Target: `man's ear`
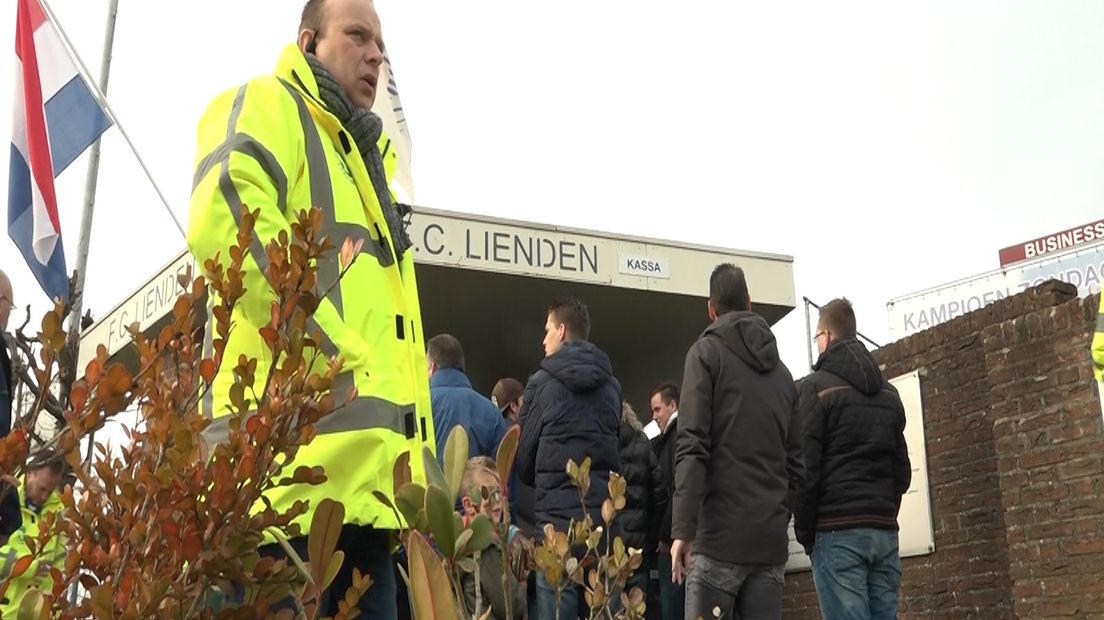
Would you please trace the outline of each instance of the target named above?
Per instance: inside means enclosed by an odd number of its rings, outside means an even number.
[[[715,321],[717,318],[717,314],[714,305],[710,299],[707,303],[707,310],[710,321]]]
[[[746,310],[749,312],[753,311],[752,310],[752,301],[749,294],[748,298]]]
[[[297,41],[299,49],[305,54],[313,54],[315,51],[315,44],[316,34],[314,30],[304,29],[299,34]]]

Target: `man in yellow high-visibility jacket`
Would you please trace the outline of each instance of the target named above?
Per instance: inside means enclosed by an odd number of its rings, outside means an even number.
[[[388,188],[388,175],[394,171],[395,150],[381,131],[381,120],[371,113],[384,57],[379,20],[371,0],[308,0],[304,9],[297,43],[284,49],[274,75],[260,77],[216,97],[200,121],[188,236],[189,247],[200,263],[222,251],[223,261],[236,237],[242,204],[260,210],[244,281],[247,293],[233,313],[236,327],[225,350],[225,363],[200,407],[215,419],[204,435],[209,444],[226,437],[229,392],[234,383],[232,368],[241,353],[258,361],[256,377],[265,376],[270,360],[258,329],[269,323],[273,293],[265,278],[265,245],[290,226],[299,210],[315,206],[324,212],[324,231],[339,246],[347,236],[364,242],[361,254],[336,287],[339,269],[335,258],[319,262],[318,291],[329,291],[312,320],[323,333],[322,351],[345,360],[335,393],[343,395],[354,385],[359,398],[320,421],[314,442],[299,451],[294,465],[323,465],[328,478],[324,485],[283,487],[267,495],[277,511],[307,499],[312,510],[298,521],[306,532],[318,501],[328,497],[344,503],[346,522],[338,543],[346,561],[321,606],[322,615],[334,614],[351,581],[352,567],[370,575],[374,583],[360,603],[364,618],[388,618],[396,616],[395,577],[389,558],[389,531],[403,526],[391,510],[373,496],[374,490],[393,497],[392,465],[401,454],[408,453],[415,479],[422,479],[422,446],[435,446],[412,247],[406,230],[409,208],[395,204]],[[306,556],[305,539],[295,539],[292,545]]]
[[[29,463],[22,481],[14,486],[20,491],[13,490],[21,511],[22,524],[11,536],[7,543],[0,548],[0,582],[7,578],[20,558],[32,555],[28,541],[38,539],[42,519],[49,514],[60,514],[64,507],[58,491],[64,468],[63,463],[52,450],[40,454],[37,461]],[[15,618],[24,597],[31,589],[48,591],[54,586],[49,572],[52,567],[61,569],[67,554],[65,540],[62,536],[53,536],[42,550],[38,558],[20,576],[12,578],[4,595],[0,600],[0,618]]]

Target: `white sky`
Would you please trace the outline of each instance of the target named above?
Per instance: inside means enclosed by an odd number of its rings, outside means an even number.
[[[997,249],[1104,216],[1104,3],[999,1],[746,3],[565,0],[557,3],[376,0],[413,137],[417,202],[422,206],[794,256],[796,294],[822,302],[842,294],[855,301],[861,330],[880,343],[887,338],[887,300],[996,267]],[[182,221],[187,220],[196,120],[213,94],[273,68],[280,47],[294,39],[302,0],[166,1],[121,0],[108,98]],[[184,245],[115,128],[106,133],[88,277],[87,305],[100,317],[176,255]],[[108,0],[52,0],[51,5],[89,68],[97,75]],[[83,157],[61,176],[58,189],[69,269],[74,267],[86,163]],[[48,302],[6,234],[0,240],[0,264],[12,277],[18,302],[43,310]],[[806,339],[801,304],[776,327],[785,360],[798,377],[806,370]],[[13,58],[0,64],[0,117],[9,116]],[[0,33],[13,49],[15,1],[0,9]],[[7,149],[0,150],[0,169],[6,169]]]

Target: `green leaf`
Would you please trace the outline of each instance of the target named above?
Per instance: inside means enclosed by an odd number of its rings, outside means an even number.
[[[450,488],[436,458],[428,446],[423,446],[423,459],[427,482],[427,486],[434,485],[438,486],[441,490],[446,490]]]
[[[506,433],[501,440],[497,450],[496,459],[497,468],[499,475],[504,482],[510,480],[510,473],[515,460],[520,434],[520,426],[515,424]]]
[[[466,552],[471,553],[484,550],[489,546],[493,539],[494,533],[494,525],[486,515],[481,513],[476,516],[469,525],[468,531],[472,532],[472,536],[467,548]]]
[[[472,538],[474,532],[470,529],[466,529],[460,533],[456,540],[453,558],[458,558],[463,554],[465,547]]]
[[[444,458],[444,468],[448,486],[446,487],[454,501],[458,497],[463,475],[467,465],[469,450],[469,441],[467,432],[461,425],[455,425],[451,431],[447,439]]]
[[[477,563],[474,557],[465,557],[455,561],[456,566],[465,572],[471,574],[475,572],[477,565]]]
[[[322,580],[321,589],[324,590],[330,586],[336,576],[342,565],[344,560],[344,551],[337,551],[331,556]]]
[[[577,464],[571,459],[569,459],[566,466],[566,472],[569,477],[573,482],[577,483],[579,476],[579,468]]]
[[[373,490],[373,495],[379,502],[391,509],[400,523],[404,520],[404,517],[390,497],[378,490]]]
[[[578,481],[579,488],[584,496],[588,495],[591,483],[590,471],[591,467],[591,457],[587,456],[584,460],[578,471],[579,478]]]
[[[276,539],[292,562],[304,577],[308,583],[314,584],[310,571],[304,563],[299,555],[290,544],[286,536],[278,528],[270,527],[267,531],[273,534]]]
[[[455,543],[458,533],[454,531],[453,522],[454,511],[453,506],[444,490],[432,484],[427,490],[425,504],[430,530],[439,548],[444,551],[455,549]]]
[[[308,560],[315,583],[321,580],[326,572],[331,558],[334,552],[343,525],[344,515],[344,509],[343,505],[327,497],[319,502],[312,519],[308,539]]]
[[[408,527],[415,528],[418,518],[418,512],[424,508],[425,504],[426,489],[417,483],[410,483],[399,490],[395,500],[395,504],[406,522]]]
[[[18,608],[17,615],[17,620],[37,620],[41,617],[45,599],[40,591],[32,589],[25,594]]]
[[[458,616],[451,584],[440,559],[420,533],[412,531],[408,545],[409,562],[410,600],[414,618],[418,620],[455,620]]]

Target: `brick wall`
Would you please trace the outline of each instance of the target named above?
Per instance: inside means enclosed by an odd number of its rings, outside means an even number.
[[[920,369],[935,548],[929,556],[905,559],[900,609],[902,618],[987,618],[1104,617],[1104,430],[1088,352],[1097,312],[1098,297],[1077,300],[1074,287],[1052,281],[880,349],[875,354],[888,378]],[[817,618],[819,613],[809,572],[788,575],[784,604],[785,618]]]

